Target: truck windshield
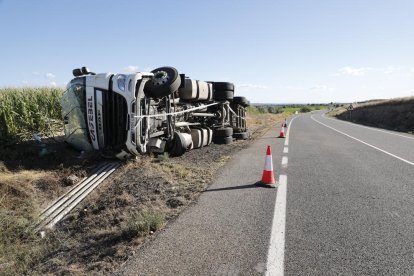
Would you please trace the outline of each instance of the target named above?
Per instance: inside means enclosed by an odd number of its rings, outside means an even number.
[[[62,110],[62,114],[64,119],[64,123],[65,141],[74,147],[79,150],[88,151],[92,150],[92,146],[89,139],[86,121],[86,103],[85,98],[86,90],[84,85],[80,84],[78,80],[73,80],[68,86],[68,90],[64,93],[61,100]]]

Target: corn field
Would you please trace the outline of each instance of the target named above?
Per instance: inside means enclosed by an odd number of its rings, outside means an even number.
[[[28,88],[4,88],[0,89],[0,145],[6,146],[30,139],[34,133],[39,133],[43,136],[52,136],[54,133],[62,130],[61,110],[60,101],[63,89],[59,88]]]

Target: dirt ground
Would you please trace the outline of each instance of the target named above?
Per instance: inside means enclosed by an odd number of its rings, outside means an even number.
[[[220,145],[212,144],[207,147],[190,151],[180,157],[170,158],[163,156],[143,156],[135,160],[127,161],[97,189],[92,193],[56,227],[55,231],[48,234],[47,238],[37,242],[48,243],[47,249],[30,261],[27,270],[19,270],[31,274],[55,274],[62,275],[107,274],[114,271],[138,250],[144,242],[149,242],[157,236],[156,230],[161,229],[178,215],[181,211],[197,201],[198,197],[212,182],[216,174],[234,153],[248,146],[255,138],[259,137],[267,130],[266,126],[270,123],[280,124],[283,119],[280,115],[265,114],[254,118],[249,118],[252,138],[244,141],[236,141],[230,145]],[[84,177],[99,163],[105,161],[98,156],[81,156],[79,152],[72,150],[59,141],[55,143],[47,143],[47,155],[41,156],[43,145],[27,145],[27,151],[21,152],[12,158],[2,158],[6,173],[1,175],[17,175],[24,171],[33,172],[42,172],[42,176],[34,180],[31,188],[41,209],[45,207],[48,203],[73,185],[68,179],[69,176]],[[151,213],[163,218],[158,228],[146,233],[131,232],[131,222],[136,222],[137,215]],[[16,154],[11,149],[10,154]],[[0,185],[4,184],[0,178]]]

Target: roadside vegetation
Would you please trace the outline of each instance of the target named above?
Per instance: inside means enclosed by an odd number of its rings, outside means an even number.
[[[4,146],[18,143],[30,139],[34,133],[44,136],[52,136],[57,132],[62,130],[60,99],[63,92],[62,88],[52,88],[45,87],[41,88],[6,88],[0,89],[0,145]]]
[[[335,104],[331,103],[330,105],[324,104],[310,104],[302,105],[298,104],[284,105],[275,105],[257,104],[253,105],[247,109],[250,114],[262,114],[266,113],[277,114],[284,114],[285,116],[289,116],[295,113],[296,112],[304,113],[309,112],[316,110],[328,109]]]
[[[414,133],[414,97],[408,97],[406,98],[401,98],[386,100],[375,100],[366,102],[356,103],[353,104],[353,110],[351,114],[346,108],[348,105],[341,106],[328,114],[343,120],[346,120],[365,125],[409,133]]]

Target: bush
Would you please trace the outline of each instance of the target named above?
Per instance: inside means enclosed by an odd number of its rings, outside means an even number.
[[[301,106],[300,112],[303,113],[309,112],[312,110],[307,106],[303,106],[302,108]]]

